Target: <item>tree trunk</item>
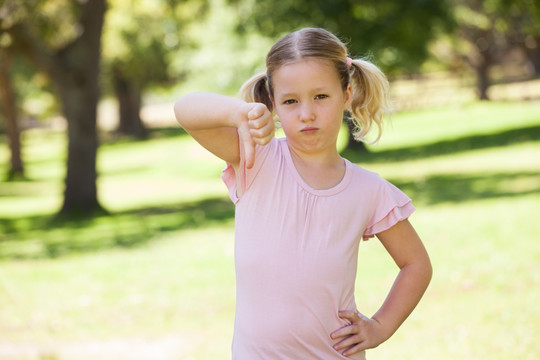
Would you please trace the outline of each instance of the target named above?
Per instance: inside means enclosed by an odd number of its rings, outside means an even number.
[[[533,67],[535,75],[540,74],[540,36],[531,36],[529,42],[523,47],[527,57]]]
[[[21,155],[21,150],[20,131],[18,125],[18,118],[16,94],[13,88],[10,75],[11,59],[10,55],[5,55],[0,58],[0,92],[1,102],[5,120],[5,126],[8,143],[11,155],[10,158],[10,168],[7,175],[8,179],[9,180],[17,178],[24,178],[24,168]]]
[[[79,16],[77,20],[81,35],[59,50],[48,48],[43,40],[39,38],[23,23],[14,24],[9,30],[14,39],[13,48],[24,53],[45,72],[50,75],[60,94],[63,113],[68,123],[68,146],[67,169],[65,180],[64,202],[58,215],[67,216],[90,215],[104,211],[98,202],[96,180],[97,176],[96,163],[98,136],[96,127],[97,105],[99,94],[99,72],[101,53],[101,37],[106,6],[106,0],[89,0],[72,3],[80,8],[74,12]]]
[[[98,201],[96,181],[97,177],[96,162],[98,143],[97,120],[97,105],[99,97],[99,82],[100,44],[104,14],[106,9],[105,0],[91,0],[82,4],[81,13],[81,24],[84,32],[78,39],[56,55],[52,73],[52,77],[59,90],[62,103],[62,109],[68,123],[68,147],[67,170],[65,181],[64,201],[59,215],[68,215],[72,216],[89,215],[103,211]]]
[[[488,91],[490,84],[489,73],[490,65],[486,59],[482,59],[481,63],[476,67],[477,81],[477,92],[479,100],[489,100]]]
[[[140,88],[135,82],[124,76],[120,70],[116,68],[113,71],[113,83],[114,89],[119,105],[119,124],[116,132],[123,135],[133,136],[139,139],[143,139],[147,138],[147,131],[140,117],[141,99],[142,97]]]
[[[97,177],[96,162],[98,143],[98,137],[96,125],[97,105],[97,81],[89,79],[92,75],[79,73],[75,70],[74,73],[64,74],[64,78],[55,80],[59,88],[63,112],[68,122],[68,146],[67,169],[65,181],[64,201],[60,213],[66,215],[90,214],[101,208],[97,199],[97,190],[96,181]],[[92,74],[97,78],[97,73]]]

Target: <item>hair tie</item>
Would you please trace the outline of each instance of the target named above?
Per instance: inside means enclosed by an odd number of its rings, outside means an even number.
[[[346,57],[346,59],[347,67],[350,68],[352,64],[352,60],[353,61],[350,57]]]

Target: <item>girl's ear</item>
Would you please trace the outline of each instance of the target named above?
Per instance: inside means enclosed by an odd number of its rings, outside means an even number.
[[[352,104],[353,96],[353,91],[352,86],[353,85],[349,84],[348,85],[345,91],[344,90],[345,103],[344,105],[345,109],[350,109]]]

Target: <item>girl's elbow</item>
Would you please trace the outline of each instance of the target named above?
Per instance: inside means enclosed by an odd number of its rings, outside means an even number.
[[[174,109],[174,114],[177,122],[184,128],[186,127],[186,120],[187,116],[186,115],[185,100],[182,98],[175,102],[173,109]]]
[[[423,273],[426,284],[427,285],[430,283],[433,277],[433,266],[429,256],[426,256],[426,257],[423,262],[422,269],[423,267]]]
[[[433,277],[433,267],[431,261],[430,263],[429,261],[428,266],[426,273],[427,272],[428,283],[431,282],[431,281]]]
[[[427,284],[429,284],[433,276],[433,271],[434,271],[432,263],[429,254],[426,249],[426,248],[422,246],[422,249],[417,253],[416,262]]]
[[[425,256],[419,258],[410,265],[414,268],[414,276],[418,281],[422,283],[427,287],[431,281],[433,276],[433,267],[429,257],[426,252]]]

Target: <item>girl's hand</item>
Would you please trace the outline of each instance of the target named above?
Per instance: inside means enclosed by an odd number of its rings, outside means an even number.
[[[238,120],[238,127],[239,141],[242,142],[242,146],[244,150],[244,156],[247,168],[251,168],[254,164],[255,148],[255,144],[262,145],[269,143],[274,136],[275,130],[275,125],[272,115],[266,106],[260,103],[246,103],[241,108],[239,112],[241,117]]]
[[[339,311],[339,317],[352,323],[335,331],[330,335],[333,340],[340,339],[334,346],[335,350],[340,352],[345,356],[350,356],[361,351],[371,348],[374,348],[381,344],[385,340],[383,333],[381,324],[375,320],[367,317],[357,311],[351,310],[347,310],[343,311]]]

